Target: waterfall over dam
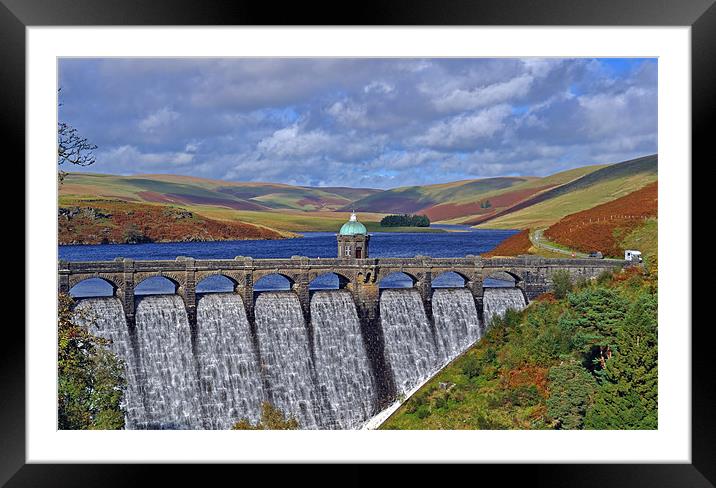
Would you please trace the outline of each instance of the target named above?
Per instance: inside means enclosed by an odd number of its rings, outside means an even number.
[[[521,289],[506,287],[499,287],[495,288],[485,288],[484,293],[484,319],[485,325],[489,326],[493,317],[498,316],[502,316],[509,308],[520,310],[526,306],[526,300],[524,294]]]
[[[261,402],[268,401],[299,423],[301,429],[357,429],[388,404],[421,384],[481,337],[484,327],[471,291],[464,288],[434,289],[431,295],[432,312],[428,313],[419,292],[413,288],[380,290],[378,321],[371,325],[362,320],[352,294],[346,290],[311,291],[309,316],[294,292],[260,292],[255,300],[255,325],[248,319],[244,301],[236,293],[212,293],[197,296],[196,327],[191,326],[180,295],[145,296],[136,298],[136,325],[127,324],[119,298],[111,297],[78,299],[75,310],[79,320],[89,325],[92,332],[112,340],[111,349],[124,360],[128,386],[124,399],[127,429],[227,429],[240,419],[259,420]],[[510,308],[522,309],[526,304],[523,292],[515,288],[484,289],[484,321]]]

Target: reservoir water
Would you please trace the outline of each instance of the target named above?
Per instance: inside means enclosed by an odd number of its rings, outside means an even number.
[[[335,257],[337,252],[336,234],[326,232],[306,232],[302,238],[275,240],[256,240],[200,242],[87,245],[59,245],[59,259],[70,261],[98,261],[113,260],[118,257],[131,258],[137,260],[173,260],[180,255],[198,259],[232,259],[237,256],[249,256],[255,258],[289,258],[295,255],[311,257]],[[467,226],[445,225],[433,225],[432,227],[451,230],[443,233],[398,233],[384,232],[372,233],[370,244],[370,257],[412,257],[416,255],[424,255],[434,257],[463,257],[470,254],[478,255],[491,250],[504,240],[519,231],[506,230],[473,229]],[[71,293],[76,296],[101,296],[106,294],[102,284],[94,280],[78,284]],[[139,294],[173,293],[166,282],[148,280],[134,291]],[[268,276],[254,287],[258,291],[287,289],[288,284],[278,276]],[[210,278],[201,283],[196,292],[230,291],[220,279]],[[314,287],[327,289],[335,288],[333,280],[338,280],[333,276],[325,276],[314,282]],[[411,286],[403,275],[387,278],[386,286]],[[448,280],[435,286],[462,286],[461,282]]]

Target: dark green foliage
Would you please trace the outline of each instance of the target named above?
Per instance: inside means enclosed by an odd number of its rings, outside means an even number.
[[[415,215],[403,214],[401,215],[389,215],[383,218],[380,223],[381,226],[392,227],[430,227],[430,219],[425,215]]]
[[[586,411],[591,404],[596,390],[596,382],[590,373],[575,361],[550,368],[548,377],[550,382],[550,396],[547,400],[547,413],[554,421],[555,427],[561,429],[578,429],[582,428]]]
[[[462,367],[463,374],[469,378],[473,378],[479,376],[482,370],[482,364],[475,355],[470,354],[463,362]]]
[[[427,418],[430,414],[431,413],[429,408],[428,405],[421,405],[416,409],[416,414],[418,418],[423,419]]]
[[[86,327],[75,323],[72,310],[73,300],[69,295],[61,294],[58,298],[59,305],[58,322],[58,428],[64,430],[96,429],[107,430],[120,429],[124,427],[124,414],[121,403],[125,382],[122,362],[107,349],[108,341],[90,334]]]
[[[573,287],[571,275],[568,271],[560,269],[556,271],[552,274],[553,291],[554,295],[557,299],[561,299],[566,297]]]
[[[151,239],[145,235],[143,231],[138,228],[135,224],[130,224],[124,231],[122,236],[124,243],[130,244],[143,243],[151,242]]]
[[[522,385],[509,389],[504,399],[507,404],[520,407],[536,405],[540,400],[540,396],[538,391],[536,385]]]
[[[235,423],[230,430],[294,430],[298,429],[299,425],[297,420],[293,418],[286,419],[282,411],[268,402],[263,402],[261,406],[261,419],[254,425],[247,419],[243,419]]]
[[[565,334],[571,335],[571,348],[581,353],[585,366],[592,370],[598,375],[603,368],[606,361],[612,356],[616,330],[620,327],[627,310],[627,299],[617,288],[595,287],[581,290],[568,295],[569,311],[560,318],[560,326]]]
[[[484,209],[491,208],[492,206],[492,205],[488,198],[487,200],[481,201],[480,204],[480,208]]]
[[[622,327],[617,331],[614,357],[607,361],[601,378],[602,382],[596,396],[594,405],[588,413],[585,424],[586,428],[595,429],[657,429],[657,386],[658,382],[657,335],[657,295],[644,293],[634,301],[624,319]]]
[[[533,302],[522,312],[509,311],[504,317],[494,318],[483,339],[434,378],[385,424],[385,428],[461,429],[466,428],[491,429],[501,428],[516,429],[657,429],[657,283],[656,276],[620,273],[616,275],[605,274],[600,279],[583,283],[560,300],[546,299]]]

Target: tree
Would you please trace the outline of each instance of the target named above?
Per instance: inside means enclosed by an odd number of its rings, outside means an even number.
[[[381,226],[396,227],[400,226],[403,227],[430,227],[430,219],[425,215],[415,215],[403,214],[401,215],[389,215],[384,217],[380,222]]]
[[[657,320],[657,299],[655,295],[645,293],[638,297],[629,310],[617,334],[614,357],[607,361],[602,377],[602,384],[597,393],[593,407],[588,411],[585,421],[586,428],[597,429],[656,429],[658,425],[657,407],[658,401]]]
[[[569,294],[568,299],[570,311],[559,319],[559,324],[564,334],[570,336],[572,349],[582,353],[585,365],[598,376],[602,373],[607,360],[612,357],[617,332],[626,314],[628,305],[627,301],[620,291],[614,288],[598,287],[593,288],[589,287]]]
[[[126,384],[122,362],[107,349],[108,340],[92,335],[85,326],[75,323],[72,308],[73,300],[68,294],[60,294],[58,299],[59,303],[58,328],[58,428],[76,430],[91,429],[114,430],[124,428],[124,413],[121,403],[122,395]]]
[[[561,269],[556,271],[552,275],[552,281],[554,292],[554,296],[559,299],[565,298],[567,294],[571,291],[573,286],[571,276],[569,272]]]
[[[593,399],[596,389],[595,379],[580,364],[573,362],[560,365],[552,367],[549,371],[548,377],[550,382],[550,395],[547,401],[547,413],[554,420],[556,429],[582,429],[584,416]]]
[[[247,419],[242,419],[233,425],[232,430],[294,430],[298,429],[299,425],[297,420],[293,418],[286,419],[281,410],[275,407],[271,403],[264,401],[261,406],[261,417],[255,426]]]
[[[89,166],[95,162],[95,157],[93,152],[98,146],[89,142],[87,138],[81,136],[76,129],[68,123],[60,121],[58,123],[58,139],[57,144],[58,166],[68,163],[80,166]],[[59,180],[61,184],[66,174],[64,171],[60,170],[58,174]],[[58,106],[62,106],[61,102]]]

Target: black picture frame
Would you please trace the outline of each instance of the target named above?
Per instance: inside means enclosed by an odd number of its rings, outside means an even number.
[[[459,25],[691,26],[692,73],[692,161],[713,161],[711,128],[716,106],[716,0],[457,0],[449,1],[407,0],[387,2],[365,0],[348,4],[295,2],[275,5],[266,2],[193,0],[0,0],[0,136],[6,161],[25,161],[25,73],[26,53],[25,28],[29,26],[150,25]],[[513,481],[520,474],[531,486],[640,486],[707,487],[716,484],[716,386],[712,373],[708,321],[692,328],[692,464],[625,464],[486,466],[474,470],[485,483],[493,473]],[[31,486],[127,486],[146,479],[157,467],[145,465],[71,465],[25,464],[25,335],[17,320],[10,320],[9,311],[3,326],[3,347],[0,356],[0,484],[10,487]],[[371,467],[353,466],[343,469],[341,485],[365,485],[377,481]],[[201,476],[196,469],[173,465],[163,471],[188,482]],[[400,478],[382,475],[381,481],[408,483],[404,469],[400,469]],[[666,325],[676,327],[690,327],[690,317],[684,316],[684,323]],[[303,471],[294,466],[290,471],[292,477]],[[602,448],[607,446],[574,446],[579,449]],[[692,288],[696,296],[707,292]],[[217,482],[220,471],[214,471]],[[276,469],[271,478],[281,473]]]

